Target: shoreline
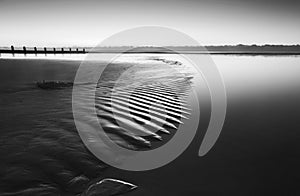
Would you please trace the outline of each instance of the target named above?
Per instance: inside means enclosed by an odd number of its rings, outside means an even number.
[[[246,45],[240,44],[238,45],[231,45],[209,46],[137,46],[139,47],[131,46],[107,46],[85,47],[42,47],[13,47],[15,46],[7,47],[0,47],[0,54],[36,54],[34,55],[43,54],[75,54],[98,53],[106,54],[109,53],[126,53],[130,54],[139,53],[167,54],[205,54],[228,55],[300,55],[300,45],[268,45],[270,44],[262,45]]]
[[[90,179],[115,178],[137,185],[138,189],[127,194],[128,196],[143,195],[222,195],[285,194],[297,194],[297,176],[293,175],[299,164],[299,127],[298,118],[300,114],[298,75],[300,70],[298,58],[282,58],[278,61],[278,57],[266,58],[245,58],[225,57],[218,56],[215,61],[220,64],[220,70],[223,75],[228,94],[228,110],[223,130],[214,148],[205,157],[198,157],[198,150],[204,135],[210,116],[209,100],[202,99],[200,127],[193,141],[183,154],[172,162],[159,169],[140,172],[125,171],[110,167],[100,170],[102,174]],[[37,89],[29,90],[16,93],[3,94],[2,105],[2,128],[1,136],[8,136],[4,141],[11,145],[3,145],[2,152],[4,164],[13,158],[14,153],[20,152],[9,146],[22,149],[22,145],[26,146],[33,139],[38,142],[35,150],[42,155],[48,156],[46,150],[51,149],[64,154],[64,156],[53,157],[53,162],[68,168],[76,163],[81,166],[66,170],[75,174],[90,171],[87,176],[93,176],[96,167],[102,164],[94,159],[83,147],[72,122],[71,103],[70,105],[71,89],[52,91],[42,91]],[[2,73],[1,81],[5,90],[9,85],[8,81],[16,82],[22,84],[45,78],[51,80],[72,80],[76,70],[80,63],[75,61],[47,60],[29,60],[10,59],[8,60],[0,60]],[[57,136],[63,136],[66,140],[54,148],[47,148],[47,144],[57,144]],[[26,155],[33,157],[39,162],[40,156],[29,150]],[[50,166],[45,165],[45,170],[36,170],[41,173],[49,171]],[[16,159],[20,163],[32,164],[31,160],[26,162]],[[52,175],[61,175],[58,171],[53,170]],[[81,145],[81,150],[82,154],[76,153]],[[73,158],[65,159],[65,153]],[[6,177],[14,180],[14,176],[6,175]],[[70,146],[75,149],[74,153],[70,150]],[[13,166],[10,162],[6,167]],[[64,150],[55,150],[59,147]],[[57,176],[56,180],[63,179]],[[45,162],[39,166],[44,167]],[[48,142],[43,142],[46,138]]]

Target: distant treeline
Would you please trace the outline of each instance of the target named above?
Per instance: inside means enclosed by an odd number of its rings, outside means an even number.
[[[260,54],[300,54],[300,45],[244,45],[241,44],[237,45],[233,45],[211,46],[177,46],[155,47],[151,46],[135,47],[130,46],[108,47],[100,47],[92,49],[95,52],[123,52],[125,51],[129,53],[143,53],[145,52],[152,53],[198,53],[231,54]]]
[[[44,47],[45,48],[30,47],[26,47],[14,48],[13,46],[9,47],[0,47],[0,53],[63,53],[84,53],[88,52],[95,53],[150,53],[191,53],[208,54],[206,53],[215,54],[268,54],[273,55],[280,54],[300,54],[300,45],[268,45],[270,44],[262,45],[246,45],[240,44],[238,45],[233,45],[211,46],[167,46],[163,47],[147,46],[138,47],[130,46],[118,46],[96,47],[95,48],[89,47],[75,47],[50,48]]]
[[[275,51],[281,52],[279,51],[295,51],[300,52],[300,45],[244,45],[240,44],[238,45],[233,45],[215,46],[206,46],[206,49],[209,51]]]

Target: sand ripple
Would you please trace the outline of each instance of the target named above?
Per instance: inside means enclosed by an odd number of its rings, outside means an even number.
[[[115,78],[109,78],[104,75],[99,81],[97,88],[95,99],[95,105],[100,123],[102,127],[112,140],[117,137],[121,137],[123,142],[117,144],[127,148],[137,150],[145,150],[148,148],[153,148],[152,144],[158,141],[163,141],[163,135],[173,135],[176,131],[179,125],[184,123],[183,121],[187,119],[190,114],[190,107],[186,100],[190,90],[192,77],[187,77],[183,74],[179,74],[175,71],[166,66],[161,66],[159,71],[153,74],[149,67],[142,67],[132,68],[129,73],[132,77],[128,76],[126,71],[121,79],[119,76]]]

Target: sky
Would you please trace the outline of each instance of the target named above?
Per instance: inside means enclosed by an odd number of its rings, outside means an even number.
[[[161,26],[175,29],[190,36],[203,45],[266,44],[300,44],[300,1],[296,0],[251,0],[247,1],[233,0],[184,0],[180,1],[176,0],[87,0],[53,0],[49,1],[43,0],[0,0],[0,46],[45,46],[95,46],[108,37],[123,30],[143,26]]]

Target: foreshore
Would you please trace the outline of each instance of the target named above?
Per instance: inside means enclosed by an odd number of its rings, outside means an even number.
[[[144,195],[228,195],[293,194],[298,192],[297,184],[298,178],[294,172],[298,171],[299,159],[299,128],[298,118],[300,114],[299,95],[299,57],[274,57],[216,56],[214,60],[219,66],[225,82],[228,100],[226,120],[221,134],[217,142],[210,152],[203,157],[198,157],[198,151],[210,118],[210,105],[209,96],[204,95],[201,106],[201,115],[200,124],[196,135],[191,144],[184,153],[172,162],[158,169],[138,172],[120,170],[112,167],[108,167],[87,150],[78,135],[73,119],[71,102],[72,88],[66,88],[62,90],[45,90],[35,87],[35,81],[49,80],[60,81],[72,81],[81,62],[77,61],[46,59],[0,59],[0,75],[1,141],[0,154],[2,158],[0,173],[1,182],[5,182],[5,192],[16,191],[16,184],[20,190],[27,188],[33,188],[42,183],[44,191],[58,191],[66,195],[85,190],[86,182],[108,178],[120,179],[138,186],[136,190],[125,195],[131,196]],[[79,176],[77,183],[70,186],[69,180]],[[283,190],[281,186],[289,188]],[[169,57],[159,56],[167,59]]]

